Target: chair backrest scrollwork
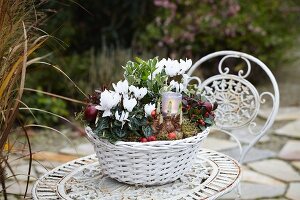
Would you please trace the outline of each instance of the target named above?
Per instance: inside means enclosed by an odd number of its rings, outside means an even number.
[[[191,76],[196,68],[200,67],[203,63],[212,59],[220,58],[218,66],[218,74],[210,77],[203,81],[198,78],[191,78],[190,80],[194,79],[198,80],[200,91],[206,96],[209,101],[214,102],[216,101],[219,105],[215,113],[216,115],[216,127],[221,130],[228,133],[232,130],[241,128],[247,126],[250,134],[256,134],[256,136],[243,151],[240,158],[240,162],[243,162],[244,157],[260,138],[263,137],[272,125],[279,108],[279,91],[277,83],[272,73],[266,65],[258,59],[248,54],[235,51],[220,51],[218,52],[212,53],[198,60],[191,68],[187,74]],[[251,73],[254,66],[256,67],[260,67],[263,72],[267,75],[273,87],[273,92],[266,91],[259,93],[253,84],[249,81],[247,79]],[[256,126],[255,120],[262,104],[266,102],[265,97],[269,96],[272,101],[272,110],[267,120],[260,130],[255,132],[252,128]],[[240,59],[246,63],[246,69],[241,69],[235,74],[231,73],[230,68],[223,63],[228,59]],[[250,64],[255,63],[255,66]]]

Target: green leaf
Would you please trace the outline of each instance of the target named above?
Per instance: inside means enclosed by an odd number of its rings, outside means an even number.
[[[140,123],[138,119],[136,118],[131,118],[129,124],[128,122],[130,130],[138,130],[140,125]]]
[[[143,132],[145,137],[148,137],[152,135],[152,131],[153,132],[151,127],[149,126],[143,126],[142,129]]]
[[[206,110],[203,106],[200,110],[200,114],[203,115],[206,113]]]
[[[212,124],[214,122],[209,118],[205,118],[204,122],[208,124]]]
[[[145,61],[138,57],[135,57],[136,62],[141,64],[145,62]]]
[[[148,122],[146,117],[144,117],[140,122],[140,126],[146,126]]]
[[[109,118],[107,117],[101,117],[98,123],[97,124],[96,131],[100,132],[104,130],[109,128]]]
[[[142,119],[143,117],[143,115],[139,114],[137,114],[136,117],[138,119]]]
[[[126,135],[126,131],[120,128],[117,127],[112,129],[113,134],[119,137],[120,138],[124,137]]]
[[[137,136],[141,137],[141,134],[136,130],[132,130],[132,133]]]
[[[130,75],[126,77],[127,81],[130,83],[134,83],[136,81],[134,76],[132,75]]]

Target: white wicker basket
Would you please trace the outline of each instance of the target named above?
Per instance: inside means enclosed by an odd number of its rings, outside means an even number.
[[[144,143],[136,142],[122,142],[120,141],[113,144],[103,139],[98,138],[92,131],[90,127],[86,127],[86,132],[91,142],[93,143],[96,154],[98,158],[101,169],[103,169],[103,173],[106,174],[112,178],[124,183],[138,185],[162,185],[176,180],[186,173],[191,167],[193,163],[195,155],[200,146],[200,142],[209,134],[209,128],[195,136],[180,140],[166,141],[156,141]]]

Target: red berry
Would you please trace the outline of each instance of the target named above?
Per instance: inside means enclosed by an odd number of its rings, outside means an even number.
[[[199,122],[202,126],[205,126],[205,123],[203,119],[199,119],[198,123]]]
[[[156,110],[154,110],[151,112],[151,116],[154,118],[156,115]]]
[[[207,112],[211,112],[213,107],[213,105],[209,102],[204,102],[203,105],[205,108]]]
[[[149,136],[147,139],[147,141],[156,141],[156,137],[154,136]]]
[[[85,109],[84,114],[85,119],[89,122],[94,122],[96,119],[98,111],[95,107],[95,105],[90,105],[92,104],[88,105]]]
[[[140,142],[145,143],[143,142],[148,142],[147,138],[142,138],[141,137]]]
[[[175,132],[168,133],[168,137],[167,135],[168,139],[173,140],[175,140],[177,136]]]
[[[205,117],[209,117],[209,113],[207,111],[204,116]]]
[[[189,109],[190,111],[191,106],[189,105],[186,106],[188,111]]]

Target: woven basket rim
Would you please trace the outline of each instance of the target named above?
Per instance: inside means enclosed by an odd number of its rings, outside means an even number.
[[[167,146],[174,148],[182,148],[180,144],[185,144],[185,146],[189,146],[189,142],[192,146],[196,141],[201,141],[202,137],[206,137],[209,133],[210,132],[210,128],[208,127],[203,131],[194,136],[178,140],[164,140],[145,142],[146,143],[138,142],[132,142],[118,141],[114,143],[109,142],[107,139],[99,138],[92,130],[89,126],[85,126],[85,133],[86,131],[88,137],[92,143],[96,144],[100,144],[108,146],[114,146],[114,148],[125,148],[123,147],[136,149],[143,150],[143,148],[160,148],[165,149],[162,147],[166,146],[165,150],[169,148]]]

